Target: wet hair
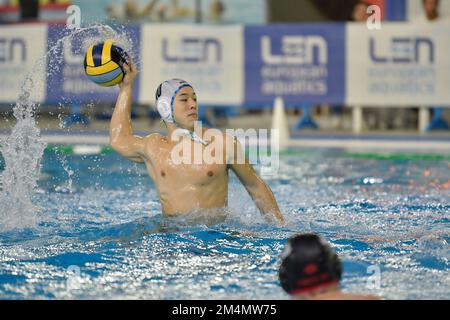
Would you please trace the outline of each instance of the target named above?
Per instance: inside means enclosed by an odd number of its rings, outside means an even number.
[[[155,101],[157,101],[161,95],[162,87],[162,82],[158,87],[155,94]]]
[[[342,265],[339,258],[330,245],[314,234],[300,234],[289,239],[281,256],[282,260],[279,270],[279,278],[281,286],[287,293],[292,294],[304,293],[328,286],[338,284],[341,279],[342,271]]]

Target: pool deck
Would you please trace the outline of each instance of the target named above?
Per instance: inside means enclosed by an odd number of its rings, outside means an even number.
[[[285,145],[289,147],[314,148],[335,148],[356,151],[391,152],[393,151],[402,152],[433,153],[450,154],[450,131],[432,132],[420,135],[416,130],[404,131],[393,130],[389,131],[367,131],[358,135],[351,133],[351,129],[344,126],[340,129],[332,128],[325,123],[320,123],[321,130],[311,130],[291,131],[290,139]],[[59,120],[52,118],[38,117],[37,121],[44,141],[51,145],[88,145],[107,146],[109,142],[108,131],[109,121],[91,121],[88,126],[76,125],[62,129]],[[245,130],[252,128],[257,129],[269,129],[272,121],[269,114],[237,117],[225,122],[220,123],[216,126],[222,130],[229,128],[241,128]],[[137,119],[132,122],[137,135],[147,135],[152,132],[164,132],[164,126],[159,120]],[[0,141],[8,137],[14,121],[0,121]],[[294,124],[298,118],[292,116],[287,119],[290,126]]]

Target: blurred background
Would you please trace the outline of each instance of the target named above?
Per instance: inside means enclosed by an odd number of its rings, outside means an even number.
[[[62,36],[69,15],[66,11],[70,5],[80,6],[81,26],[109,25],[131,43],[128,47],[138,64],[140,71],[135,90],[133,113],[135,129],[139,131],[163,130],[162,124],[153,108],[155,88],[165,78],[179,77],[193,83],[198,95],[202,120],[207,124],[224,128],[265,128],[287,126],[292,138],[301,138],[308,135],[329,136],[373,134],[391,135],[436,136],[449,142],[450,57],[447,53],[450,48],[450,1],[424,0],[250,0],[77,0],[0,0],[0,130],[6,135],[15,120],[12,111],[28,71]],[[87,41],[73,38],[56,56],[46,55],[47,69],[61,63],[55,72],[32,72],[35,85],[32,96],[41,106],[36,110],[39,127],[46,132],[63,131],[106,132],[118,88],[102,88],[93,84],[84,76],[82,62]],[[372,3],[380,8],[381,30],[370,30],[365,23],[372,17],[366,10]],[[273,118],[276,97],[280,98],[287,123]]]

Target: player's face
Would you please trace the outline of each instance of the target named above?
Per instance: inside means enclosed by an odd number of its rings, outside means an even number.
[[[177,123],[183,127],[188,129],[192,129],[194,125],[194,122],[198,120],[198,110],[197,99],[196,95],[194,91],[191,87],[184,87],[176,94],[174,101],[174,116]]]

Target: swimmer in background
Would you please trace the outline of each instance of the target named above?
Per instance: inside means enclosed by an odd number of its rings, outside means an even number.
[[[302,300],[379,300],[375,296],[346,293],[342,292],[340,288],[340,283],[342,272],[342,265],[340,260],[329,244],[328,244],[318,236],[314,234],[301,234],[290,238],[281,255],[282,261],[279,270],[279,277],[282,288],[295,299]]]
[[[370,16],[370,15],[367,11],[367,10],[370,5],[369,1],[364,0],[360,0],[354,5],[351,17],[353,21],[358,22],[363,22],[365,23]]]
[[[435,22],[441,20],[441,15],[439,9],[440,5],[440,1],[438,0],[422,0],[422,4],[424,12],[424,16],[422,21],[431,22]]]
[[[218,134],[212,138],[222,140],[223,148],[216,152],[223,152],[223,160],[218,163],[207,164],[201,155],[201,163],[177,163],[173,161],[172,150],[179,145],[180,141],[174,138],[176,133],[182,133],[181,142],[187,145],[193,150],[192,159],[198,151],[202,152],[212,141],[205,141],[194,132],[194,124],[198,119],[198,106],[195,90],[186,82],[179,79],[174,79],[163,82],[159,87],[156,94],[156,103],[158,111],[164,122],[168,132],[167,136],[154,133],[144,137],[134,136],[130,114],[131,110],[133,85],[137,72],[136,67],[130,58],[129,66],[124,64],[126,74],[123,81],[120,85],[120,90],[110,124],[110,144],[118,153],[132,161],[145,164],[149,175],[154,182],[159,195],[163,214],[167,216],[178,216],[200,210],[213,213],[219,209],[227,208],[228,202],[228,186],[229,168],[235,173],[250,195],[264,217],[268,221],[284,224],[284,218],[280,211],[272,191],[268,186],[256,173],[252,166],[243,154],[242,148],[236,139],[217,130]],[[203,128],[203,138],[206,131],[211,129]],[[241,156],[244,161],[238,161]]]

